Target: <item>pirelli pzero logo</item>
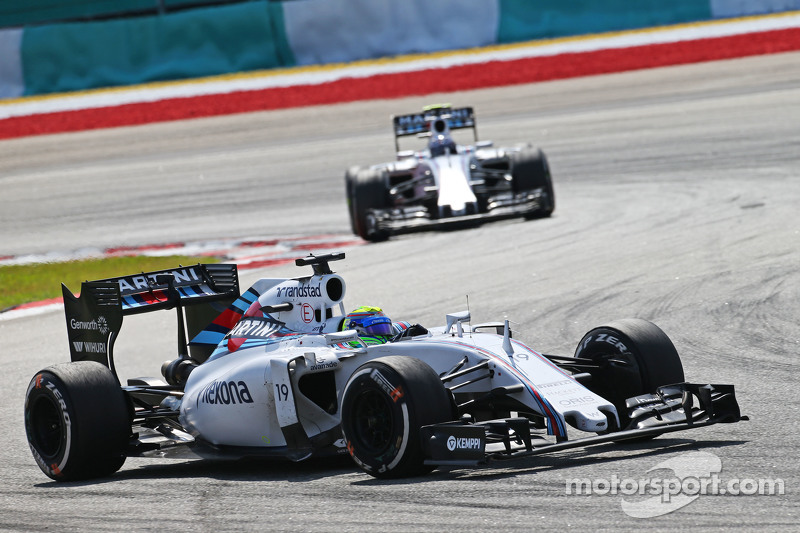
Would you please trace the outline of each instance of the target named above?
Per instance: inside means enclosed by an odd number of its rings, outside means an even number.
[[[64,398],[58,387],[42,374],[38,374],[35,378],[33,383],[31,389],[41,389],[46,388],[52,396],[52,399],[57,402],[63,424],[63,436],[65,441],[62,445],[62,450],[67,450],[64,453],[68,454],[71,447],[72,433],[70,413]],[[61,464],[54,462],[49,462],[53,457],[46,459],[40,454],[33,442],[29,441],[29,446],[35,460],[43,471],[49,472],[53,475],[58,476],[62,476],[61,467],[67,456],[63,455],[60,460]],[[26,429],[29,423],[27,411],[26,413]]]
[[[625,344],[617,338],[615,336],[601,333],[594,337],[590,337],[585,340],[581,348],[585,348],[590,342],[604,342],[610,344],[623,353],[627,353],[628,350]]]
[[[395,387],[375,368],[370,374],[370,376],[392,399],[395,403],[404,396],[403,392],[400,387]]]

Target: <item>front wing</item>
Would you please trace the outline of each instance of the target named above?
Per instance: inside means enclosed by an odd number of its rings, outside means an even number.
[[[656,393],[634,397],[627,400],[631,424],[624,430],[571,440],[559,439],[555,442],[535,433],[530,420],[526,418],[514,418],[474,423],[453,422],[424,426],[421,430],[426,464],[445,466],[473,466],[495,460],[504,460],[555,452],[562,450],[630,439],[656,436],[667,433],[708,426],[719,423],[732,423],[748,419],[741,416],[733,385],[703,385],[682,383],[658,388]]]
[[[488,212],[463,215],[456,215],[437,218],[432,218],[427,208],[417,205],[371,210],[370,215],[373,219],[370,224],[376,233],[387,233],[395,235],[424,231],[446,229],[451,229],[476,225],[486,222],[526,216],[532,216],[543,209],[543,194],[540,190],[508,197]]]

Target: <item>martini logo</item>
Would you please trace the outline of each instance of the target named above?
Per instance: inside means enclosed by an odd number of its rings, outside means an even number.
[[[280,329],[280,325],[274,322],[269,321],[257,318],[248,318],[240,321],[229,333],[229,337],[252,338],[267,338]]]
[[[270,337],[279,330],[281,326],[277,323],[258,318],[246,318],[237,323],[227,336],[227,343],[228,351],[233,352],[237,351],[243,345],[247,339],[265,339]]]
[[[120,294],[124,295],[146,291],[150,290],[154,287],[165,287],[165,285],[161,285],[156,282],[157,275],[172,275],[175,281],[174,286],[195,285],[203,279],[194,268],[186,268],[172,271],[146,274],[124,277],[119,279]]]

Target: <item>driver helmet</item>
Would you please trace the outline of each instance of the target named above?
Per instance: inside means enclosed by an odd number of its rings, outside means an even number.
[[[391,319],[384,314],[381,308],[369,306],[361,306],[347,314],[342,323],[341,330],[356,330],[360,338],[368,344],[381,344],[387,342],[394,332],[392,326]]]

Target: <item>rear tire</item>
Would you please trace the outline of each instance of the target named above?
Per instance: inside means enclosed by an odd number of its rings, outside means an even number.
[[[393,478],[415,476],[425,474],[433,470],[435,466],[425,465],[420,430],[422,426],[453,420],[455,416],[455,408],[450,394],[432,368],[421,360],[405,356],[389,356],[379,358],[364,364],[356,370],[346,385],[342,402],[342,429],[348,450],[356,463],[367,473],[378,478]]]
[[[586,385],[590,390],[614,404],[620,419],[620,429],[625,429],[629,422],[625,401],[630,397],[653,392],[660,386],[684,382],[684,374],[679,355],[669,337],[656,325],[648,321],[640,319],[622,319],[594,329],[588,332],[579,343],[575,353],[576,358],[589,359],[598,363],[607,363],[605,368],[591,371],[592,379]],[[613,359],[621,362],[608,361]]]
[[[542,188],[543,198],[540,208],[526,217],[530,218],[550,217],[555,209],[555,198],[549,166],[546,158],[541,149],[528,147],[511,154],[512,189],[514,193],[520,193]]]
[[[94,361],[80,361],[50,366],[34,376],[27,390],[24,410],[27,439],[35,460],[45,475],[57,481],[68,481],[108,476],[120,469],[126,458],[125,454],[131,431],[129,412],[125,394],[108,368]]]
[[[388,182],[385,171],[377,169],[361,169],[353,176],[351,200],[352,209],[351,216],[351,223],[355,233],[365,240],[376,242],[388,239],[389,233],[385,230],[378,230],[374,215],[370,210],[389,207],[387,188]]]

